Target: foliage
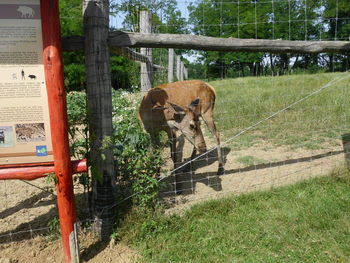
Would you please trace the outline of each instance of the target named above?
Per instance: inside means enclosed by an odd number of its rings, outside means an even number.
[[[115,89],[128,90],[126,89],[132,90],[133,87],[138,87],[140,82],[139,66],[137,63],[126,58],[121,56],[111,56],[110,61],[111,59],[111,77],[112,87]]]
[[[82,4],[82,0],[60,0],[59,7],[60,5],[60,11],[61,33],[62,36],[68,36],[83,35],[83,27]],[[82,51],[75,52],[63,52],[64,75],[65,77],[64,81],[67,91],[76,90],[83,90],[85,85],[85,73],[84,56]]]
[[[115,89],[130,89],[133,87],[138,86],[139,81],[138,70],[139,66],[134,62],[122,57],[111,54],[110,60],[112,87]],[[81,91],[85,89],[86,83],[84,57],[84,51],[77,51],[75,52],[63,52],[64,72],[64,81],[67,91]],[[60,9],[61,31],[61,36],[68,36],[83,35],[83,25],[82,2],[81,0],[60,0]]]
[[[60,235],[60,221],[58,217],[56,216],[49,221],[47,225],[48,227],[48,234],[54,239],[58,238]]]
[[[327,0],[321,1],[307,0],[262,2],[245,0],[236,2],[226,0],[220,1],[203,0],[191,3],[188,8],[190,13],[189,21],[193,26],[193,33],[201,35],[226,38],[280,39],[287,40],[304,40],[347,39],[350,25],[349,20],[349,6],[347,0]],[[208,52],[199,52],[199,61],[206,69],[206,79],[211,79],[232,77],[242,76],[248,75],[252,76],[261,75],[279,75],[290,74],[294,69],[325,68],[331,71],[343,71],[350,67],[350,54],[284,54],[276,55],[267,53],[227,52]]]
[[[111,8],[115,14],[116,13],[120,12],[125,14],[125,18],[123,23],[124,29],[130,31],[135,32],[139,32],[140,11],[149,10],[153,14],[152,19],[152,23],[153,25],[159,33],[171,33],[176,34],[187,32],[186,28],[185,19],[181,17],[181,13],[178,8],[176,0],[162,1],[153,1],[149,0],[145,1],[137,0],[123,0],[118,4],[112,4]],[[171,24],[171,27],[166,26]]]
[[[114,134],[110,141],[114,144],[114,154],[117,170],[116,180],[119,188],[120,199],[135,193],[133,201],[142,207],[151,207],[155,205],[159,186],[156,178],[161,171],[162,160],[161,155],[157,150],[150,150],[150,140],[149,135],[145,133],[136,117],[138,102],[138,98],[137,94],[120,91],[113,91],[113,95],[112,99],[113,105],[113,122]],[[69,125],[70,125],[71,149],[71,153],[75,158],[88,157],[89,147],[88,149],[87,137],[86,96],[84,92],[70,92],[67,97]],[[79,182],[88,187],[91,182],[86,176],[79,176]]]
[[[349,226],[350,212],[350,175],[348,171],[341,169],[336,171],[329,177],[314,179],[291,186],[275,189],[269,191],[253,193],[205,202],[194,206],[181,216],[175,215],[153,214],[153,217],[147,216],[139,216],[143,220],[136,221],[130,217],[124,223],[120,230],[121,238],[132,244],[143,255],[141,262],[316,262],[347,262],[350,257],[350,230]]]
[[[131,93],[115,91],[113,95],[113,115],[114,137],[115,148],[114,153],[117,165],[119,185],[132,186],[132,193],[136,194],[133,200],[142,207],[150,207],[154,206],[157,198],[158,182],[156,179],[159,174],[162,163],[161,154],[157,150],[150,151],[150,139],[148,134],[144,133],[140,124],[136,116],[138,101],[137,103],[138,95]]]

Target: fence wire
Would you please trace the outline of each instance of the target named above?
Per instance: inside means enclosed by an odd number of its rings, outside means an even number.
[[[203,122],[204,135],[209,151],[190,160],[192,145],[185,141],[184,149],[179,152],[184,154],[184,161],[174,165],[170,157],[170,149],[164,150],[165,166],[167,173],[158,179],[162,184],[161,196],[166,203],[187,203],[192,204],[199,201],[231,194],[271,188],[330,173],[337,166],[349,163],[350,155],[348,136],[350,129],[350,113],[347,109],[350,102],[350,88],[348,83],[349,73],[339,75],[325,74],[323,79],[304,74],[271,78],[240,78],[216,81],[212,83],[218,94],[215,109],[215,119],[223,141],[221,145],[225,159],[225,174],[217,176],[217,159],[215,142]],[[286,0],[280,1],[178,1],[181,23],[177,23],[167,20],[166,10],[162,8],[155,10],[161,22],[153,26],[154,33],[186,33],[208,35],[219,33],[222,37],[284,39],[289,40],[350,40],[350,36],[344,31],[350,23],[350,15],[340,15],[338,1],[329,15],[324,8],[320,8],[318,13],[310,14],[308,10],[313,1]],[[57,217],[56,202],[53,187],[46,184],[43,178],[29,184],[21,181],[0,181],[0,245],[15,241],[29,240],[40,234],[45,233],[58,223],[52,220]],[[248,69],[240,57],[228,58],[224,55],[219,62],[210,64],[212,70],[221,69],[221,79],[230,76],[226,71],[233,70],[231,77],[244,77]],[[159,66],[152,68],[155,78],[155,85],[167,82],[168,62],[168,51],[164,49],[155,50],[153,63]],[[110,23],[110,28],[133,30],[138,27],[133,24],[127,24],[125,12],[114,10]],[[193,50],[191,54],[180,50],[175,50],[176,55],[180,56],[188,64],[196,60],[203,61],[204,54]],[[266,68],[278,63],[280,56],[265,53],[260,62]],[[186,7],[194,5],[199,13],[197,23]],[[337,61],[337,57],[321,55],[320,60]],[[78,17],[62,16],[62,22],[68,22]],[[298,55],[294,54],[290,59],[290,64],[295,64],[298,60]],[[116,206],[140,193],[136,192],[114,205]],[[176,76],[178,60],[174,58],[173,71]],[[205,79],[213,79],[206,70],[201,76]],[[260,76],[280,75],[271,70]],[[190,69],[188,78],[193,78],[196,69]],[[208,21],[209,13],[214,13],[216,20]],[[243,14],[248,10],[253,11],[249,19]],[[298,13],[292,8],[292,4],[299,4]],[[139,66],[130,74],[139,75]],[[111,1],[120,7],[121,1]],[[130,57],[137,61],[137,53]],[[284,6],[288,7],[283,12],[279,9]],[[184,78],[177,75],[174,80]],[[161,1],[151,1],[160,5]],[[261,17],[263,12],[269,16]],[[297,26],[298,32],[292,30]],[[235,63],[240,65],[231,67]]]
[[[45,179],[37,179],[36,181],[30,182],[19,180],[8,180],[0,181],[0,233],[0,244],[5,244],[9,242],[26,240],[31,239],[40,234],[47,233],[50,228],[49,223],[53,223],[53,219],[57,218],[56,203],[56,196],[54,192],[53,183],[49,183],[45,182]]]

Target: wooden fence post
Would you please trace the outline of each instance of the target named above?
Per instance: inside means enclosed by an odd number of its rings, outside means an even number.
[[[181,60],[180,65],[180,80],[183,81],[184,79],[184,64]]]
[[[147,56],[149,61],[146,63],[141,63],[141,92],[144,93],[148,91],[148,90],[152,88],[153,76],[153,66],[152,49],[150,48],[141,48],[140,53],[146,56]],[[140,33],[151,33],[152,29],[152,15],[150,11],[141,11],[140,14]]]
[[[109,58],[108,36],[109,28],[109,0],[85,0],[83,5],[84,17],[85,55],[87,94],[88,117],[89,127],[90,151],[89,163],[91,167],[93,184],[93,194],[92,198],[94,218],[94,225],[95,231],[99,238],[103,240],[109,239],[115,219],[115,211],[116,191],[114,161],[113,151],[111,139],[113,134],[112,119],[112,94]]]
[[[72,172],[68,134],[68,128],[66,98],[63,75],[63,69],[60,30],[60,26],[58,0],[40,0],[41,11],[43,44],[43,59],[48,98],[53,151],[54,159],[54,167],[57,180],[56,188],[57,194],[57,199],[64,255],[64,262],[68,263],[73,262],[79,262],[79,252],[76,225],[76,214],[73,189]]]
[[[188,79],[188,70],[185,66],[184,69],[184,79]]]
[[[168,52],[168,83],[169,83],[173,82],[174,78],[174,49],[169,49]]]
[[[177,80],[180,80],[181,61],[181,57],[180,56],[176,56],[177,60],[176,61],[176,74]]]

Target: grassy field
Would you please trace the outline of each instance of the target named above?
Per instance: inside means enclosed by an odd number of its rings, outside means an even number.
[[[217,102],[215,112],[215,118],[225,141],[240,131],[282,109],[296,101],[319,89],[331,81],[340,79],[350,75],[347,73],[323,73],[310,75],[296,75],[276,77],[252,77],[232,79],[211,82],[217,92]],[[328,88],[316,95],[278,115],[272,119],[263,123],[253,130],[232,141],[235,147],[248,147],[263,140],[278,145],[289,145],[293,147],[303,147],[311,149],[321,148],[326,143],[332,143],[333,138],[340,138],[342,134],[349,132],[350,108],[350,77],[336,82]]]
[[[258,192],[207,202],[194,206],[183,214],[164,215],[163,211],[149,212],[134,210],[121,220],[116,236],[134,248],[142,255],[141,262],[207,262],[324,262],[350,262],[350,172],[345,169],[338,169],[329,176],[310,180],[290,186],[263,192]],[[319,149],[339,144],[339,139],[350,131],[350,77],[336,82],[318,94],[291,108],[232,141],[229,145],[237,148],[247,148],[260,143],[288,146],[294,148]],[[252,78],[242,78],[210,82],[217,90],[217,102],[215,112],[215,117],[224,141],[250,126],[321,88],[330,82],[349,76],[349,73],[328,73],[324,74]],[[238,156],[237,161],[247,166],[267,162],[253,155]]]
[[[120,229],[120,234],[142,254],[141,262],[182,262],[190,263],[207,262],[294,262],[350,262],[350,175],[348,171],[339,169],[330,176],[316,179],[286,187],[264,192],[258,192],[219,200],[211,201],[197,205],[182,215],[167,215],[149,216],[141,212],[137,217],[131,216],[125,220]]]

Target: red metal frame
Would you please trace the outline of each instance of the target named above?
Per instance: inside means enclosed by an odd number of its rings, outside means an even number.
[[[23,164],[17,167],[6,167],[0,166],[0,180],[11,180],[15,179],[28,180],[32,180],[47,176],[47,174],[55,172],[54,163],[50,162],[51,163],[45,163],[32,165],[32,164],[27,165],[27,164],[23,165]],[[73,174],[78,173],[86,172],[87,168],[86,159],[81,160],[77,160],[71,162]]]
[[[45,176],[49,173],[55,172],[57,180],[56,188],[61,230],[64,258],[64,262],[78,262],[79,258],[78,243],[77,236],[75,232],[76,214],[74,198],[72,174],[75,173],[87,172],[87,167],[86,160],[71,161],[70,156],[67,115],[66,96],[64,85],[61,42],[60,33],[60,26],[58,0],[40,0],[43,47],[43,60],[45,72],[45,76],[48,98],[52,141],[54,162],[36,163],[5,165],[0,165],[0,180],[18,179],[29,180],[33,180]]]
[[[45,66],[45,75],[49,105],[51,131],[54,160],[54,168],[57,180],[56,188],[57,194],[58,209],[60,221],[64,258],[64,262],[70,262],[78,260],[77,242],[74,230],[74,226],[76,222],[76,214],[73,189],[72,172],[72,167],[70,157],[67,116],[66,97],[63,75],[62,50],[61,45],[60,26],[58,0],[41,0],[41,17],[42,25],[44,68]]]

